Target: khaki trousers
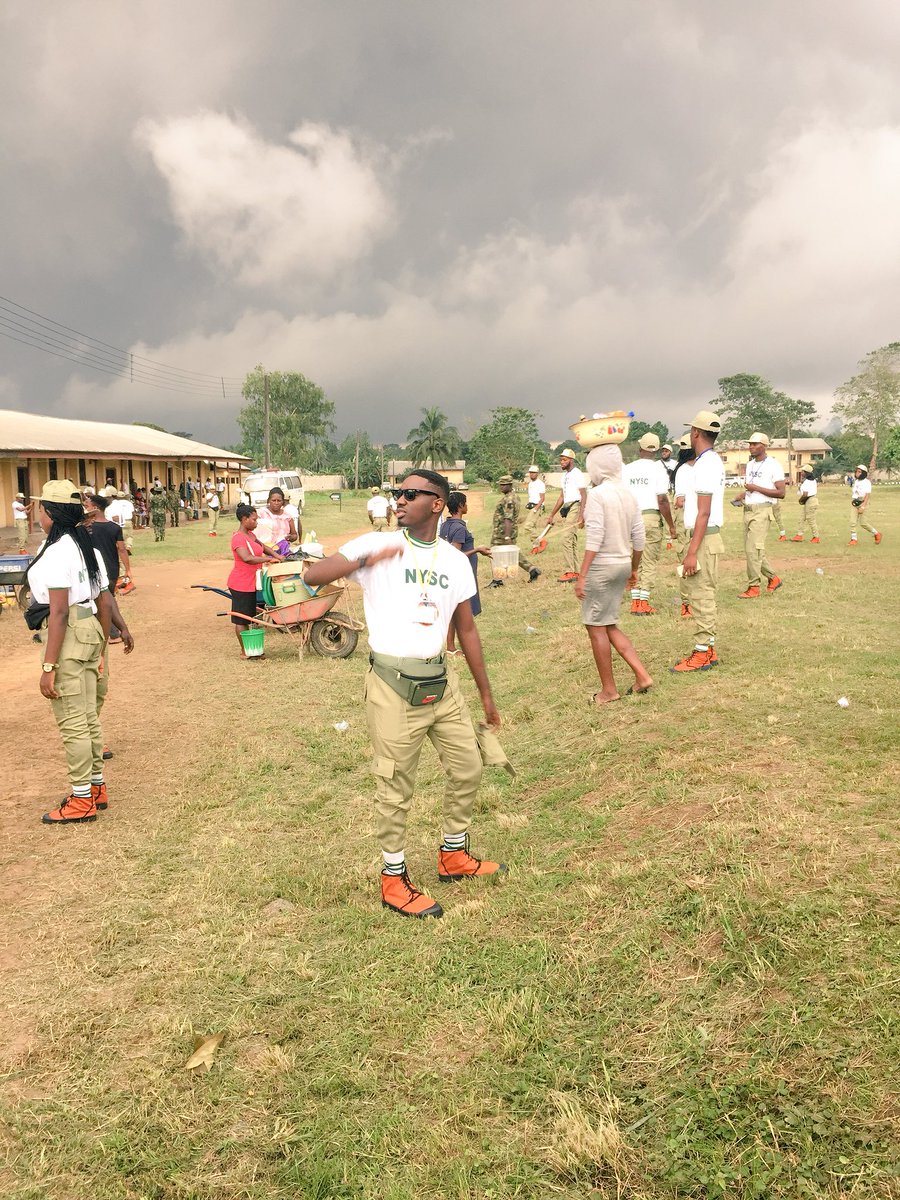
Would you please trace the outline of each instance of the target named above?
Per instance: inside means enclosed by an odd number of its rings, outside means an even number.
[[[673,517],[676,532],[675,547],[677,562],[682,563],[685,556],[690,539],[684,524],[684,507],[675,507]],[[688,604],[685,578],[681,577],[679,581],[680,587],[680,595],[682,603]]]
[[[724,553],[724,543],[720,533],[706,534],[701,542],[697,555],[697,573],[684,578],[686,601],[692,608],[695,623],[697,644],[710,645],[715,643],[717,616],[716,591],[718,582],[718,557]],[[691,531],[687,531],[689,544]]]
[[[858,508],[851,505],[851,515],[850,528],[852,537],[856,537],[859,527],[873,534],[877,531],[866,519],[867,509]]]
[[[378,532],[382,532],[386,530],[388,526],[387,523],[387,518],[373,518],[372,525],[373,531]]]
[[[576,501],[570,507],[567,515],[563,520],[561,543],[563,556],[564,572],[578,573],[580,565],[577,553],[577,537],[581,512],[581,501]]]
[[[783,514],[781,504],[781,502],[776,500],[773,505],[769,506],[772,510],[772,518],[780,534],[786,529],[783,520]]]
[[[748,580],[748,587],[760,586],[762,575],[769,581],[776,576],[767,562],[765,552],[765,543],[769,528],[773,521],[772,505],[760,504],[744,507],[744,529],[746,564]]]
[[[369,668],[365,680],[366,715],[373,754],[372,770],[376,777],[376,835],[383,851],[397,854],[405,849],[407,818],[421,752],[426,738],[431,740],[447,776],[443,813],[443,834],[458,834],[468,830],[482,773],[482,761],[472,721],[461,695],[456,677],[451,672],[443,698],[436,704],[412,707]]]
[[[73,787],[90,784],[92,772],[101,772],[103,743],[99,719],[98,688],[98,667],[104,644],[102,628],[98,619],[77,606],[70,606],[68,622],[55,676],[55,686],[60,698],[49,702],[61,735],[66,756],[70,782]],[[46,628],[41,639],[46,642]]]
[[[646,544],[640,561],[637,586],[639,590],[649,592],[655,582],[658,563],[661,555],[663,542],[663,521],[658,511],[648,512],[641,513],[646,533]]]
[[[220,510],[217,508],[208,508],[209,522],[209,526],[208,533],[212,533],[216,532],[218,519]]]
[[[133,537],[134,525],[133,520],[128,520],[124,522],[123,531],[123,537],[126,548],[130,554],[133,549]]]
[[[15,524],[17,539],[17,548],[20,552],[26,549],[29,535],[29,520],[19,518],[15,520]]]
[[[817,514],[819,503],[817,497],[814,496],[808,500],[805,505],[801,505],[801,520],[798,532],[800,535],[804,535],[808,527],[811,532],[813,537],[819,537]]]
[[[537,507],[527,511],[523,527],[523,531],[531,543],[535,541],[546,523],[545,515],[543,511]]]

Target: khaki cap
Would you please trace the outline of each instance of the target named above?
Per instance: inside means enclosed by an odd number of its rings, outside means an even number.
[[[81,505],[81,494],[78,488],[70,479],[48,481],[43,487],[39,499],[43,502],[62,504],[76,504]]]
[[[498,478],[497,483],[500,484],[513,484],[513,477],[509,474],[505,474]]]
[[[648,451],[658,451],[660,446],[659,436],[649,431],[641,437],[638,442],[640,449]]]
[[[22,492],[18,492],[14,495],[16,499],[24,499],[26,498],[24,493]]]
[[[576,453],[567,447],[563,447],[559,452],[559,458],[566,458],[570,459],[574,461],[576,458]]]
[[[370,490],[373,495],[379,494],[380,490],[380,488],[376,486],[372,486]]]
[[[691,447],[690,437],[687,433],[678,440],[677,444],[680,449],[686,449]]]
[[[539,473],[540,468],[535,464],[531,464],[527,469],[527,473]]]
[[[111,499],[117,497],[117,490],[113,485],[108,485],[100,489],[99,495],[103,497]]]
[[[756,431],[748,438],[748,443],[752,444],[755,443],[761,444],[767,447],[770,445],[770,439],[767,434]]]
[[[119,490],[116,494],[116,498],[123,499],[127,498],[127,494],[124,490]]]
[[[720,433],[722,424],[720,417],[710,410],[701,410],[696,415],[691,422],[684,423],[691,428],[696,428],[707,432]]]
[[[672,445],[668,443],[664,443],[661,449],[664,450],[669,450],[670,452],[674,449]]]
[[[810,464],[802,468],[804,472],[811,475],[815,473],[815,464]]]
[[[856,468],[855,469],[864,471],[868,474],[868,467],[862,464],[858,464]]]

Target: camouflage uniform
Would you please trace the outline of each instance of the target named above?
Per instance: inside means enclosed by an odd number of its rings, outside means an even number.
[[[501,494],[494,513],[492,529],[492,545],[511,545],[517,542],[520,513],[519,499],[512,493]],[[519,550],[518,566],[527,572],[531,572],[531,566],[522,551]],[[508,537],[505,532],[505,521],[511,521],[510,533]]]
[[[170,513],[170,523],[173,528],[179,527],[180,510],[179,497],[177,493],[174,489],[168,489],[165,495],[165,509]]]
[[[165,492],[150,492],[149,506],[151,522],[153,526],[155,541],[165,541],[166,515],[169,506]]]

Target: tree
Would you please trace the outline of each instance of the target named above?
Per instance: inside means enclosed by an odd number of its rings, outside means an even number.
[[[845,429],[872,438],[870,471],[875,468],[880,446],[892,428],[900,423],[900,343],[894,342],[871,352],[859,363],[860,370],[850,380],[836,388],[833,412],[842,419]]]
[[[372,445],[367,433],[359,431],[346,437],[338,448],[339,469],[346,479],[349,487],[355,483],[358,475],[359,487],[370,487],[382,484],[381,469],[381,452]],[[357,470],[357,446],[358,448],[358,473]]]
[[[267,372],[259,364],[245,379],[241,393],[248,402],[239,412],[237,420],[243,435],[242,452],[258,463],[265,460],[265,422],[264,407],[265,381],[268,373],[272,465],[307,467],[316,440],[325,438],[334,428],[332,420],[334,406],[320,387],[298,372]]]
[[[437,407],[422,409],[423,419],[407,436],[407,453],[415,466],[449,466],[455,462],[460,449],[460,438],[457,430],[448,424],[446,415]]]
[[[651,425],[637,420],[631,420],[628,438],[620,447],[625,463],[630,462],[637,458],[639,449],[637,442],[647,433],[657,434],[661,445],[671,441],[671,436],[667,427],[662,421],[658,421]]]
[[[534,460],[544,470],[550,462],[549,448],[538,432],[537,419],[542,415],[521,407],[502,406],[491,410],[490,421],[480,427],[469,441],[467,453],[467,473],[472,472],[475,477],[492,481],[505,474],[521,475]]]
[[[851,432],[841,432],[827,436],[827,440],[831,447],[831,451],[821,464],[822,474],[844,474],[853,470],[858,464],[870,461],[872,445],[870,438]]]
[[[757,375],[742,373],[718,379],[719,393],[711,405],[723,419],[722,437],[729,439],[745,440],[755,431],[765,432],[772,438],[787,438],[790,443],[793,434],[805,432],[816,418],[816,407],[811,402],[790,397],[780,391],[776,391],[768,381]]]
[[[889,470],[894,471],[900,469],[900,427],[894,427],[889,433],[882,443],[882,457]]]

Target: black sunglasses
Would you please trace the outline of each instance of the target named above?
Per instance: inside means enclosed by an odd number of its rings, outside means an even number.
[[[412,501],[421,495],[426,495],[441,498],[440,494],[425,489],[407,488],[395,488],[390,490],[393,497],[398,500],[402,497],[408,501]]]

